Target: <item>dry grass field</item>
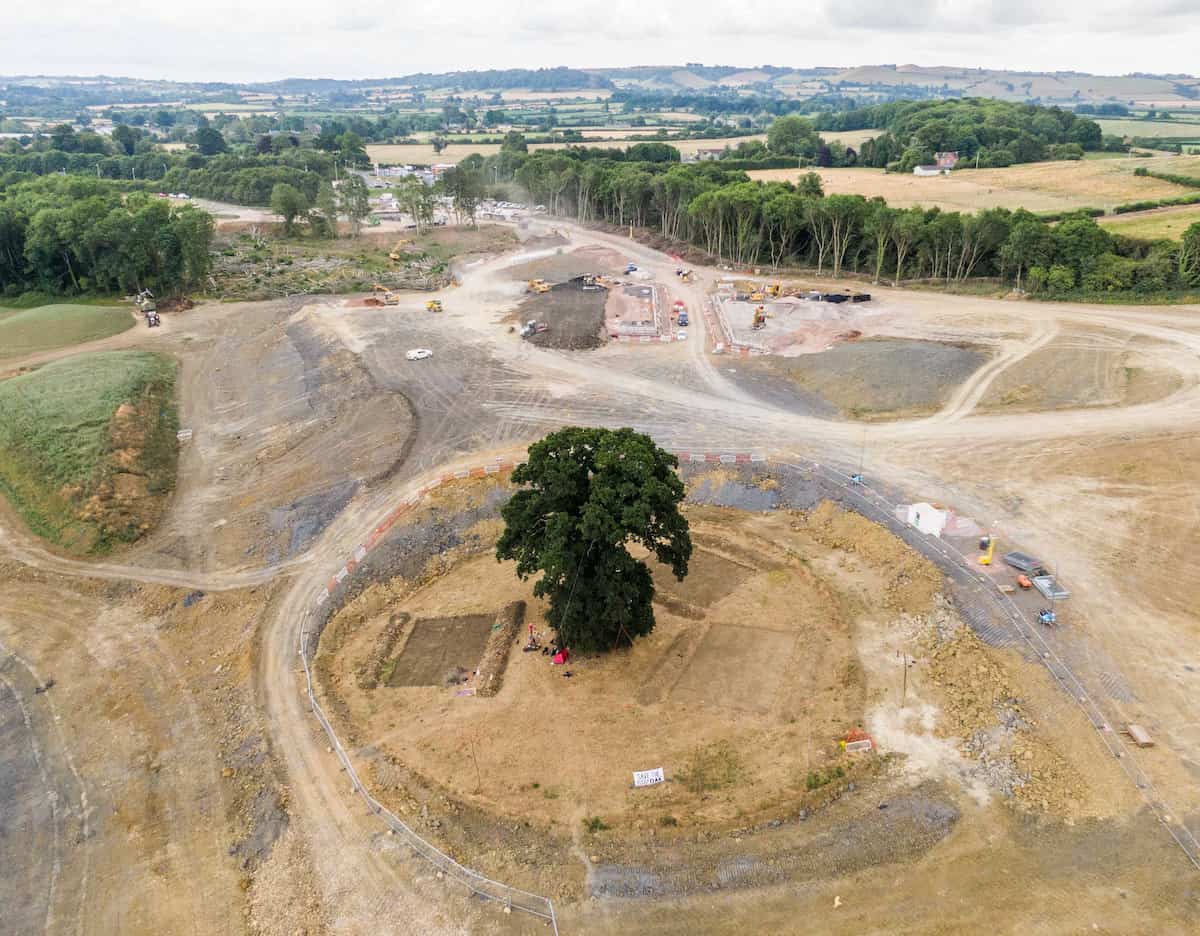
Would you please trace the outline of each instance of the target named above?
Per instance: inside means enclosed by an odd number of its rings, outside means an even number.
[[[1193,224],[1200,222],[1200,204],[1110,216],[1099,220],[1110,232],[1127,236],[1148,239],[1168,239],[1179,240],[1186,229]]]
[[[1162,121],[1147,121],[1132,119],[1099,119],[1097,121],[1105,134],[1133,137],[1184,138],[1200,138],[1200,122]]]
[[[891,204],[902,207],[916,205],[963,211],[976,211],[991,207],[1024,208],[1038,213],[1087,207],[1110,208],[1127,202],[1174,197],[1186,191],[1175,184],[1133,175],[1136,166],[1145,166],[1168,173],[1200,170],[1200,157],[1181,157],[1151,161],[1143,159],[1119,159],[1094,161],[1033,163],[1000,169],[958,171],[948,176],[922,178],[907,174],[890,174],[874,169],[818,169],[827,194],[861,194],[868,197],[882,196]],[[750,173],[751,178],[767,181],[794,181],[804,170],[758,170]]]

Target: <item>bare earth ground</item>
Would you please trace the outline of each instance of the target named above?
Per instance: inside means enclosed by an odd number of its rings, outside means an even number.
[[[1159,744],[1134,756],[1177,825],[1200,826],[1200,737],[1194,716],[1200,495],[1196,423],[1200,309],[1027,303],[872,289],[889,316],[871,335],[909,341],[962,342],[989,352],[978,369],[941,382],[942,404],[930,414],[863,425],[827,418],[839,407],[814,392],[806,408],[741,375],[746,358],[709,356],[704,316],[696,315],[689,342],[660,347],[609,345],[585,355],[534,346],[509,333],[506,318],[524,293],[515,268],[556,256],[557,247],[535,239],[520,253],[461,262],[442,317],[423,313],[424,293],[378,311],[326,299],[202,307],[85,347],[144,347],[180,356],[183,423],[195,433],[183,452],[177,493],[159,530],[126,554],[89,564],[49,553],[4,512],[0,629],[0,718],[7,744],[0,768],[13,810],[0,905],[19,908],[21,930],[56,932],[546,932],[539,922],[469,900],[395,842],[356,797],[309,711],[296,666],[296,627],[320,589],[399,500],[451,466],[481,464],[565,423],[634,426],[684,451],[770,451],[785,463],[794,453],[863,471],[891,499],[940,501],[1055,566],[1073,594],[1047,644],[1079,676],[1113,728],[1137,720]],[[859,614],[854,649],[863,666],[865,726],[881,744],[879,773],[822,785],[829,799],[761,828],[681,825],[586,831],[580,814],[553,834],[486,817],[534,799],[546,824],[567,802],[486,777],[496,806],[476,805],[461,752],[420,749],[420,763],[454,768],[430,783],[468,786],[457,814],[412,779],[407,760],[369,778],[383,789],[412,789],[416,826],[464,860],[556,896],[562,932],[1073,932],[1190,932],[1198,912],[1195,869],[1100,742],[1095,728],[1027,650],[980,645],[942,604],[923,614]],[[812,580],[863,593],[867,610],[882,602],[863,530],[834,529],[812,554]],[[690,287],[673,282],[674,261],[628,241],[552,222],[570,243],[636,262],[699,311],[718,274],[704,269]],[[450,696],[447,716],[523,704],[518,690],[588,696],[590,668],[565,681],[535,659],[515,658],[509,684],[492,700]],[[771,510],[770,488],[712,483],[709,502]],[[714,677],[696,686],[695,730],[721,722],[704,700],[732,643],[713,645]],[[424,539],[421,557],[449,548],[458,502]],[[609,755],[597,759],[597,798],[619,816],[623,794],[600,779]],[[429,585],[430,612],[452,602],[453,575]],[[663,637],[701,623],[665,606]],[[914,660],[900,704],[895,697],[905,652]],[[902,356],[881,354],[879,366],[902,374]],[[409,347],[431,347],[431,360],[406,362]],[[522,236],[550,235],[550,223],[530,222]],[[368,746],[352,751],[359,764],[380,756]],[[754,575],[737,585],[753,607]],[[715,595],[705,616],[732,611]],[[425,699],[441,689],[390,689]],[[464,593],[483,612],[501,604]],[[775,550],[814,529],[785,532]]]

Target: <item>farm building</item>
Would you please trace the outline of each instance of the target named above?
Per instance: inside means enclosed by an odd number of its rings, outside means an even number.
[[[915,176],[926,177],[944,175],[949,174],[949,169],[943,168],[936,165],[920,165],[913,168],[913,173]]]

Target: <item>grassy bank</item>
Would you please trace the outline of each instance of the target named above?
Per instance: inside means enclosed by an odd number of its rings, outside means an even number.
[[[118,544],[135,541],[158,521],[174,484],[177,454],[177,420],[174,403],[175,362],[167,357],[144,351],[86,353],[52,363],[32,372],[0,382],[0,489],[33,532],[74,554],[103,553]]]
[[[105,338],[134,326],[134,320],[127,307],[111,305],[73,304],[43,305],[31,308],[12,308],[0,307],[0,360],[17,358],[32,354]]]

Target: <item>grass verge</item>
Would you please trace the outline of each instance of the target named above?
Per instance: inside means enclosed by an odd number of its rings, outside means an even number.
[[[174,404],[176,363],[170,358],[144,351],[86,353],[54,362],[29,373],[0,382],[0,489],[33,532],[74,554],[104,553],[118,544],[135,541],[158,521],[174,486],[177,457],[177,417]]]
[[[105,338],[126,330],[134,325],[134,320],[126,307],[110,305],[73,303],[44,305],[30,308],[0,308],[0,360],[17,358],[32,354]]]

